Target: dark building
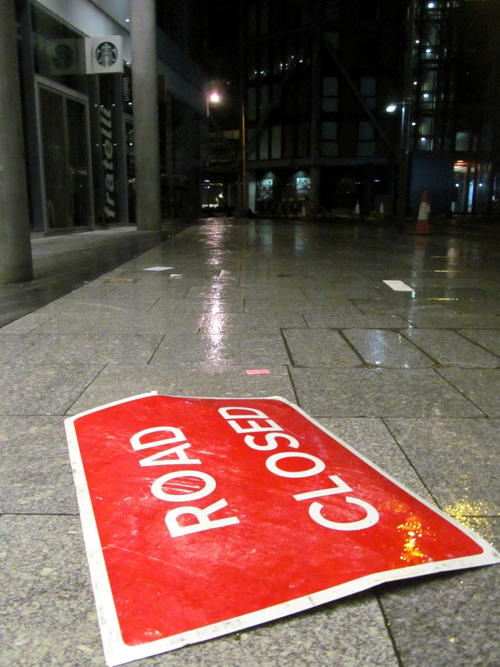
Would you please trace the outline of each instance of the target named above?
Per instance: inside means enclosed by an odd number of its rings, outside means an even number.
[[[210,187],[219,180],[219,195],[230,182],[244,183],[242,203],[261,215],[351,214],[358,202],[363,214],[395,211],[410,213],[417,207],[423,191],[429,191],[433,214],[466,213],[491,213],[495,204],[499,123],[496,103],[499,95],[498,46],[493,27],[499,25],[499,3],[494,0],[371,0],[249,0],[245,2],[212,2],[206,17],[206,68],[224,91],[225,102],[212,110],[211,134],[219,148],[209,156]],[[239,151],[239,162],[230,159],[230,144],[234,153]],[[222,136],[228,139],[224,156]]]

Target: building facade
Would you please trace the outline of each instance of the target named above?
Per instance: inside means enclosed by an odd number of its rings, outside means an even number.
[[[224,0],[212,3],[210,13],[224,27],[223,16],[229,14],[241,28],[227,40],[214,39],[207,45],[212,74],[231,84],[225,94],[239,97],[240,113],[233,113],[232,126],[240,132],[240,177],[250,209],[261,215],[351,214],[358,204],[363,215],[395,211],[408,214],[416,210],[424,189],[429,193],[433,214],[470,213],[491,213],[495,207],[499,123],[496,103],[499,94],[498,45],[492,26],[499,24],[499,3],[494,0],[316,0],[253,0],[232,3],[231,11]],[[212,180],[216,180],[217,162],[212,163]],[[207,34],[213,34],[209,18]]]
[[[107,0],[17,0],[16,8],[19,30],[18,41],[31,226],[33,231],[49,233],[86,229],[135,221],[134,120],[134,101],[132,85],[131,30],[128,2]],[[204,100],[202,71],[182,48],[163,30],[157,33],[161,182],[162,217],[198,215],[199,208],[200,150],[200,124],[203,118]],[[185,27],[177,21],[175,27],[179,35],[184,35]]]

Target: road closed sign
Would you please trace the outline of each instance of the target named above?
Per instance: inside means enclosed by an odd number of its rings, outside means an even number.
[[[177,648],[305,610],[388,581],[499,562],[499,555],[483,540],[410,492],[294,405],[279,397],[253,399],[173,397],[146,393],[75,415],[65,423],[106,661],[112,666]]]

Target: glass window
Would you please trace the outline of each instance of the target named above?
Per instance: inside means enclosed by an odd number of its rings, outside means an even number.
[[[338,112],[338,98],[330,97],[324,97],[322,100],[322,104],[321,108],[323,112]]]
[[[375,156],[375,142],[365,141],[359,141],[358,144],[358,156],[362,157],[371,156]]]
[[[338,156],[338,143],[333,141],[321,141],[321,154],[324,156]]]
[[[470,132],[457,132],[456,136],[455,145],[455,150],[460,151],[466,151],[470,149],[470,142],[471,136]]]
[[[259,159],[263,160],[269,158],[269,129],[270,128],[266,127],[261,129],[259,140]]]
[[[324,77],[322,84],[322,93],[321,110],[324,112],[337,112],[339,107],[338,98],[338,77]]]
[[[284,124],[283,150],[283,156],[286,158],[295,156],[295,134],[296,126],[290,123]]]
[[[338,77],[323,77],[323,96],[338,96]]]
[[[249,160],[256,160],[256,132],[255,128],[249,128],[247,131],[247,146],[248,156]]]
[[[281,158],[282,153],[281,149],[282,131],[282,125],[273,125],[271,129],[271,158]]]
[[[337,140],[337,122],[333,121],[325,121],[321,123],[321,136],[322,140]]]
[[[360,82],[360,93],[368,107],[372,109],[376,108],[376,77],[361,77]]]
[[[360,141],[374,140],[374,128],[372,123],[368,121],[361,121],[359,124],[359,132],[358,136]]]
[[[256,87],[249,87],[247,93],[247,121],[255,121],[257,117],[256,96]]]
[[[376,95],[376,77],[361,77],[360,84],[360,92],[362,96],[366,97],[366,96],[370,97]]]
[[[260,87],[260,97],[259,112],[259,116],[262,116],[263,112],[264,114],[269,104],[269,85],[265,85]]]
[[[298,124],[297,145],[297,156],[303,157],[309,154],[310,138],[309,127],[309,123],[305,122],[301,122]]]

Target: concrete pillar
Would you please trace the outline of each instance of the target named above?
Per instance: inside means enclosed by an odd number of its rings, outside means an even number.
[[[17,29],[14,6],[14,0],[1,0],[0,5],[0,76],[0,283],[19,282],[29,280],[33,277],[27,190],[24,156],[24,149],[18,59],[17,54]]]
[[[131,14],[132,78],[135,145],[136,203],[136,212],[137,228],[141,230],[159,230],[161,226],[160,175],[158,103],[157,76],[156,32],[155,0],[130,0]]]

